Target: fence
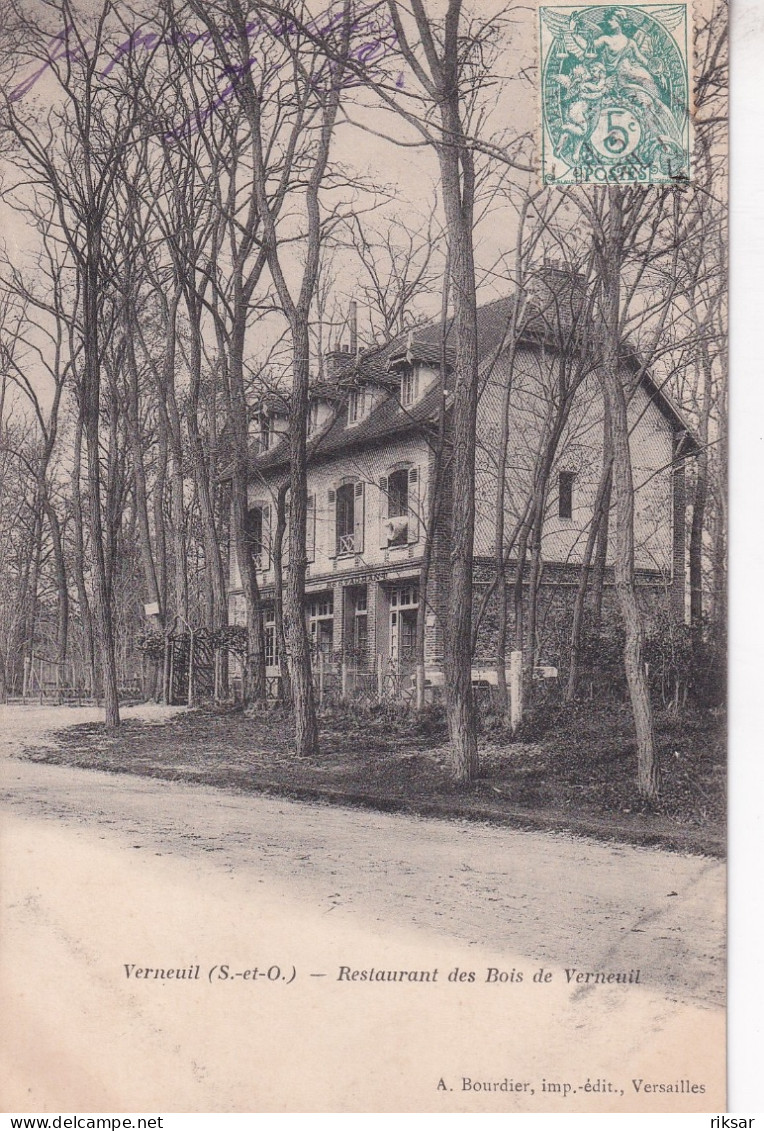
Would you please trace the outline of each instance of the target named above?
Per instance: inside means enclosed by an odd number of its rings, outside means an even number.
[[[372,705],[384,701],[396,701],[403,704],[414,702],[416,689],[415,678],[415,667],[413,663],[398,663],[378,657],[376,665],[365,665],[356,661],[337,659],[319,651],[312,659],[312,674],[314,690],[317,706],[321,709],[342,701],[351,701],[360,704]],[[266,696],[269,702],[277,702],[282,698],[281,679],[280,675],[266,675]],[[241,700],[241,676],[237,674],[229,681],[234,699]]]
[[[55,660],[36,654],[24,656],[23,680],[21,688],[16,684],[7,689],[3,700],[8,703],[25,704],[74,705],[79,706],[92,705],[99,706],[103,700],[102,693],[94,692],[91,686],[83,680],[73,663],[62,664]],[[119,672],[118,696],[120,700],[134,700],[142,697],[141,680],[139,676],[129,677],[125,672]]]
[[[402,704],[413,703],[416,696],[415,667],[413,662],[395,660],[378,656],[374,665],[363,664],[353,660],[335,659],[319,652],[313,663],[313,677],[316,696],[319,708],[336,701],[353,701],[370,705],[384,701],[396,701]]]
[[[416,666],[412,659],[398,660],[378,655],[374,664],[363,663],[356,657],[346,658],[317,649],[312,656],[312,672],[315,696],[319,710],[346,700],[369,706],[383,702],[396,702],[402,705],[413,705],[416,700]],[[238,702],[242,700],[242,681],[238,654],[223,645],[214,645],[203,633],[179,632],[169,634],[165,639],[163,684],[165,701],[172,704],[220,701],[224,698],[223,683],[227,684],[228,695]],[[513,651],[506,676],[510,697],[512,726],[518,726],[523,714],[522,674],[522,653]],[[425,702],[440,698],[443,692],[444,677],[441,670],[427,670],[425,677]],[[496,683],[495,668],[473,668],[472,677],[476,693],[490,692]],[[269,702],[278,702],[283,698],[281,677],[276,674],[266,674],[266,697]],[[231,657],[237,661],[227,680],[220,678]]]

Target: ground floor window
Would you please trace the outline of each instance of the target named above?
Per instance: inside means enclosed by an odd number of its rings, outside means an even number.
[[[392,589],[390,597],[390,657],[397,662],[412,662],[416,656],[416,639],[419,610],[418,586],[414,583]]]
[[[368,617],[367,592],[365,588],[356,592],[353,599],[353,648],[359,663],[365,664],[367,658],[368,644]]]
[[[415,582],[394,588],[391,592],[390,601],[391,608],[418,608],[419,603],[418,586]]]
[[[275,622],[275,614],[271,611],[266,613],[264,628],[265,661],[266,667],[276,667],[279,662],[278,642],[277,638]]]
[[[310,638],[313,649],[317,653],[330,654],[333,649],[333,627],[334,613],[332,592],[317,597],[311,600],[308,606],[308,619]]]

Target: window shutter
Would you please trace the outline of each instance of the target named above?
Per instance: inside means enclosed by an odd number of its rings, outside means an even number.
[[[263,571],[270,569],[271,563],[272,539],[271,534],[271,505],[265,502],[262,507],[262,550],[261,559],[262,563],[261,567]]]
[[[379,527],[380,547],[386,549],[388,545],[387,535],[385,529],[385,525],[388,515],[388,476],[381,476],[379,480]]]
[[[306,533],[306,557],[308,562],[315,561],[316,510],[315,504],[316,500],[315,494],[309,494],[307,500]]]
[[[408,534],[408,543],[418,542],[419,537],[420,515],[420,498],[419,467],[411,467],[408,473],[408,509],[409,513]]]
[[[291,503],[288,497],[285,503],[285,516],[286,522],[284,534],[282,541],[282,567],[287,568],[290,559],[289,548],[289,524]]]
[[[330,488],[327,494],[327,519],[326,523],[327,539],[327,553],[330,558],[335,558],[337,554],[336,523],[336,489]]]
[[[354,496],[354,548],[356,553],[363,553],[364,549],[364,481],[358,480],[355,485]]]

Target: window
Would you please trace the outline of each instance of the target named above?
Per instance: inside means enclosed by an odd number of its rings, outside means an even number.
[[[418,588],[418,584],[412,584],[407,586],[396,588],[392,590],[390,602],[392,608],[397,608],[406,607],[417,608],[419,603]]]
[[[328,593],[312,600],[308,606],[308,614],[309,632],[312,646],[315,653],[331,654],[333,647],[333,593]]]
[[[268,417],[264,415],[259,418],[259,448],[260,452],[266,452],[269,448],[271,444],[272,432],[272,420]]]
[[[367,593],[365,588],[356,592],[353,603],[354,620],[353,629],[353,649],[360,664],[365,665],[367,657],[368,638]]]
[[[360,421],[365,416],[365,403],[366,399],[365,390],[355,390],[350,393],[348,401],[348,425],[352,425]]]
[[[390,638],[391,658],[396,662],[409,662],[416,658],[416,638],[418,615],[418,586],[414,583],[393,589],[390,595]]]
[[[411,609],[400,611],[399,638],[399,659],[407,662],[416,658],[416,634],[418,614],[417,610]]]
[[[267,570],[269,566],[269,551],[271,506],[267,503],[257,503],[247,511],[245,522],[245,536],[251,550],[256,567],[261,570]]]
[[[265,646],[265,661],[266,667],[276,667],[279,662],[278,645],[273,611],[269,611],[266,615],[266,619],[264,627]]]
[[[318,428],[320,412],[320,405],[318,401],[314,401],[310,404],[308,420],[308,438],[314,435]]]
[[[402,469],[394,472],[388,477],[388,521],[404,517],[408,520],[409,506],[409,469]],[[406,545],[408,541],[408,522],[389,522],[388,546]]]
[[[316,619],[329,617],[333,617],[333,593],[328,593],[317,598],[311,601],[309,605],[309,618]]]
[[[411,405],[418,399],[419,381],[419,370],[418,366],[411,366],[404,371],[401,379],[400,400],[402,407],[407,407]]]
[[[573,515],[573,488],[575,476],[574,472],[564,471],[560,471],[558,478],[558,517],[565,519],[572,519]]]
[[[387,476],[380,477],[380,518],[381,544],[382,548],[406,546],[418,540],[418,520],[419,504],[418,491],[419,469],[415,467],[395,469]]]
[[[263,509],[259,505],[248,510],[246,515],[245,528],[246,539],[250,547],[251,551],[256,563],[261,559],[263,548]]]
[[[355,519],[354,512],[355,483],[342,484],[337,491],[336,508],[337,552],[340,554],[354,551]]]
[[[364,496],[364,481],[358,481],[342,483],[335,491],[329,491],[329,501],[330,515],[334,513],[335,523],[335,555],[363,552]]]

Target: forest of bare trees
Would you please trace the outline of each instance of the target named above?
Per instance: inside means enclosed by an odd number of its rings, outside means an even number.
[[[433,318],[452,328],[453,381],[433,443],[439,471],[422,527],[435,531],[443,483],[449,482],[450,562],[444,691],[453,777],[466,783],[478,774],[478,720],[470,679],[477,629],[491,597],[498,596],[497,701],[507,710],[506,665],[511,650],[525,655],[528,695],[541,617],[542,532],[557,446],[579,386],[593,373],[604,391],[601,478],[573,601],[562,694],[570,702],[581,694],[585,642],[600,633],[606,560],[613,559],[622,661],[636,733],[638,791],[649,799],[660,789],[644,624],[634,567],[634,481],[621,357],[637,357],[633,387],[645,372],[682,409],[698,447],[685,464],[688,600],[662,641],[678,674],[669,693],[713,702],[726,648],[726,9],[721,0],[696,5],[695,160],[692,185],[539,188],[535,170],[534,38],[520,34],[511,5],[340,0],[322,9],[292,0],[165,0],[145,8],[134,0],[10,0],[2,33],[0,337],[0,697],[14,698],[46,684],[100,699],[110,728],[118,726],[121,695],[163,695],[161,640],[170,632],[195,630],[217,645],[216,694],[229,698],[226,644],[241,658],[243,699],[252,710],[266,709],[265,645],[257,566],[247,522],[249,466],[258,408],[269,395],[281,397],[288,417],[289,481],[273,504],[280,587],[277,626],[298,756],[317,756],[321,741],[305,609],[308,422],[311,393],[355,303],[359,354]],[[492,578],[480,592],[474,588],[475,419],[482,388],[476,309],[485,296],[516,295],[504,342],[510,359],[506,403],[497,422],[497,451],[507,451],[513,344],[522,336],[536,267],[550,257],[587,280],[584,306],[545,311],[562,346],[518,523],[505,527],[505,459],[500,457]],[[239,563],[246,617],[243,636],[229,623],[228,572],[232,552]],[[418,706],[423,706],[424,618],[420,618]],[[426,550],[421,605],[431,581]]]

